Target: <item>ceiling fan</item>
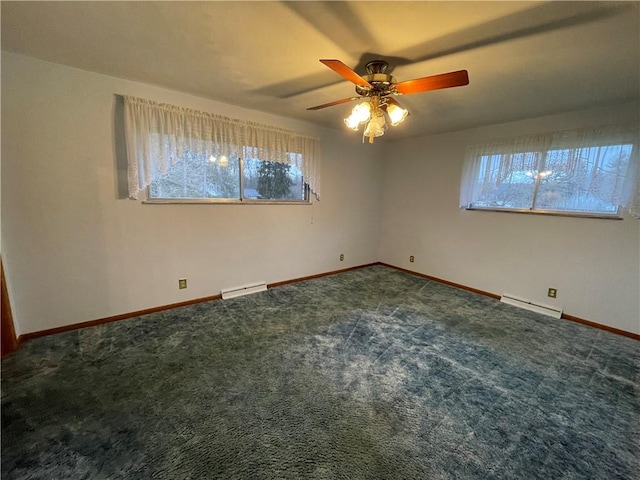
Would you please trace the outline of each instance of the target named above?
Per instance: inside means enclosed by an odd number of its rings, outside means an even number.
[[[409,113],[391,96],[413,94],[422,92],[466,85],[469,83],[468,74],[466,70],[457,71],[400,82],[386,72],[389,66],[385,60],[373,60],[366,64],[367,75],[361,76],[338,59],[320,59],[322,63],[349,81],[355,84],[355,89],[358,96],[349,97],[309,108],[306,110],[316,110],[356,100],[366,99],[366,101],[355,106],[349,117],[345,118],[345,122],[350,129],[357,130],[360,125],[366,123],[363,137],[369,137],[369,143],[373,143],[373,138],[384,134],[387,127],[387,116],[390,122],[394,126],[402,122]]]

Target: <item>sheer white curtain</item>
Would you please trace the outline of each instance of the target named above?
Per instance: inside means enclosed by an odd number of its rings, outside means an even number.
[[[129,96],[124,96],[124,114],[128,167],[129,198],[135,199],[153,182],[165,174],[187,151],[208,156],[238,158],[246,155],[263,160],[295,165],[300,171],[316,198],[320,198],[320,162],[319,139],[303,134],[257,123],[239,120]]]
[[[522,174],[532,176],[557,174],[562,181],[571,183],[574,190],[622,208],[636,217],[640,217],[640,179],[638,156],[639,131],[636,125],[587,128],[499,139],[467,147],[465,155],[460,194],[460,207],[465,208],[483,203],[491,191],[495,197],[496,187],[521,183]]]

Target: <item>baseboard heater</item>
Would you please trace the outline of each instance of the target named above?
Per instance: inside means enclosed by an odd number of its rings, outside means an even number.
[[[502,294],[500,301],[508,304],[546,315],[551,316],[555,318],[561,318],[562,314],[562,310],[555,307],[550,306],[541,304],[537,304],[525,299],[519,298],[509,294]]]
[[[222,299],[228,299],[250,294],[268,290],[267,289],[267,285],[265,281],[259,282],[242,286],[225,289],[221,290],[221,295]]]

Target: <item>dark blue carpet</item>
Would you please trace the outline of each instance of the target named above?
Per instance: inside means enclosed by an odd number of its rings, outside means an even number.
[[[507,479],[639,479],[640,468],[640,343],[614,334],[521,310],[500,302],[384,267],[376,266],[275,288],[266,292],[232,300],[210,302],[31,341],[2,361],[2,479]]]

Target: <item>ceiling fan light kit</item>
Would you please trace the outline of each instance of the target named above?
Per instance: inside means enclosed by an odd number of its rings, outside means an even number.
[[[396,126],[403,122],[405,118],[406,118],[408,114],[408,110],[405,109],[397,104],[392,103],[387,105],[386,113],[388,114],[390,121],[392,126]]]
[[[373,143],[373,139],[384,134],[389,124],[396,126],[403,122],[409,112],[396,101],[391,95],[404,95],[440,89],[467,85],[469,82],[467,70],[463,70],[432,76],[424,77],[398,83],[394,77],[386,73],[389,64],[382,60],[375,60],[366,64],[368,75],[361,76],[339,60],[326,59],[320,61],[346,79],[355,84],[355,90],[359,97],[351,97],[309,108],[306,110],[316,110],[356,100],[367,99],[356,105],[344,121],[348,128],[357,131],[362,124],[366,124],[363,133],[363,142],[365,137],[369,137],[369,143]]]
[[[357,131],[360,125],[368,121],[371,117],[371,106],[368,101],[355,105],[353,108],[350,115],[344,119],[344,121],[348,128]]]
[[[384,107],[388,107],[385,102],[382,106],[380,97],[374,96],[367,100],[354,106],[349,116],[344,119],[345,124],[352,130],[357,131],[362,124],[366,124],[363,135],[363,142],[365,137],[369,137],[369,142],[372,143],[374,137],[382,136],[388,127]],[[394,105],[388,106],[396,108],[390,112],[386,108],[386,114],[389,118],[389,122],[394,126],[399,124],[406,116],[409,113],[401,107]]]
[[[367,124],[363,133],[363,144],[364,142],[364,137],[369,137],[369,143],[373,143],[373,138],[378,137],[383,135],[387,128],[386,119],[382,113],[378,113],[372,117]]]

